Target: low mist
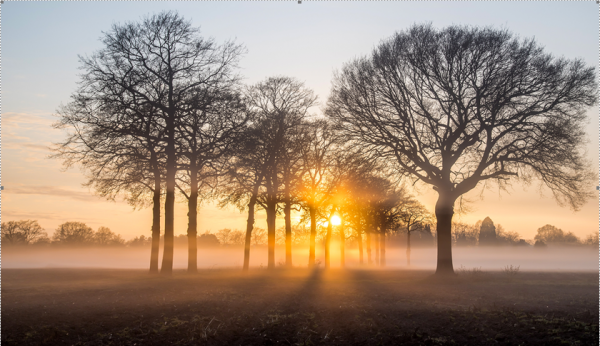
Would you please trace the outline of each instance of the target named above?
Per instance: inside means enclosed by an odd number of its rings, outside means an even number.
[[[491,271],[503,269],[507,266],[519,266],[521,271],[598,271],[598,248],[590,246],[556,247],[549,246],[541,249],[530,247],[453,247],[453,261],[455,270],[478,268]],[[143,247],[131,248],[104,248],[98,247],[66,248],[4,247],[2,253],[2,268],[98,268],[143,269],[149,268],[150,256],[150,248]],[[367,254],[365,249],[364,258],[365,264],[360,265],[358,248],[346,249],[346,267],[352,268],[387,269],[406,269],[435,270],[436,266],[437,251],[435,247],[420,247],[411,249],[411,266],[406,265],[406,248],[390,247],[386,249],[386,266],[382,268],[373,264],[367,266]],[[241,267],[243,262],[243,247],[239,246],[226,247],[198,248],[198,268],[224,268]],[[252,246],[249,266],[258,268],[267,266],[267,246]],[[308,260],[308,247],[293,247],[293,266],[306,268]],[[174,269],[187,269],[187,247],[175,247],[174,256]],[[339,245],[333,242],[332,247],[331,267],[335,268],[340,266]],[[285,260],[285,248],[279,245],[275,251],[275,261],[278,266],[282,266]],[[317,262],[323,268],[324,258],[324,248],[318,245],[316,250]],[[375,262],[375,249],[372,249],[372,257]]]

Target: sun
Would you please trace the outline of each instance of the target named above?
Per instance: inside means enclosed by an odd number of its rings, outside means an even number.
[[[334,215],[333,217],[332,215],[331,221],[332,225],[336,226],[341,224],[341,219],[338,215]]]

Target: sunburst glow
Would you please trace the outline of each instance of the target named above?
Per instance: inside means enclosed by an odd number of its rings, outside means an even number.
[[[338,215],[334,215],[331,219],[332,225],[336,226],[341,224],[341,219]]]

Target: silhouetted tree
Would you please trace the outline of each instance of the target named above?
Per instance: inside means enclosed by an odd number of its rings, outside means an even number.
[[[543,242],[547,244],[551,243],[558,244],[574,244],[579,243],[579,239],[571,232],[566,233],[562,230],[552,225],[547,224],[537,230],[537,234],[534,236],[534,240]]]
[[[598,247],[599,243],[599,236],[598,232],[594,233],[593,233],[587,236],[583,242],[584,244],[588,245],[592,245]]]
[[[429,25],[416,25],[380,43],[369,58],[360,58],[349,63],[335,76],[326,112],[348,139],[383,158],[396,161],[398,173],[432,186],[439,193],[436,208],[438,253],[436,274],[453,273],[451,245],[451,224],[456,200],[482,182],[496,182],[500,188],[505,188],[512,178],[528,183],[536,178],[551,189],[557,201],[578,209],[591,195],[589,187],[593,175],[583,157],[585,110],[596,103],[596,85],[594,68],[585,66],[584,61],[556,58],[546,52],[532,39],[520,40],[507,31],[484,28],[453,26],[438,30]]]
[[[232,154],[249,118],[249,113],[245,111],[245,106],[239,93],[234,88],[236,82],[235,78],[225,77],[220,80],[216,80],[206,86],[198,87],[192,98],[188,103],[194,105],[189,112],[185,112],[178,123],[177,130],[180,137],[180,159],[179,168],[186,173],[177,179],[184,184],[178,184],[181,192],[188,200],[188,272],[197,272],[197,218],[199,193],[204,189],[209,193],[214,193],[216,186],[217,178],[225,173],[223,167],[227,157]],[[204,200],[210,197],[204,195]],[[186,191],[189,186],[189,195]]]
[[[266,172],[269,153],[266,147],[269,141],[265,141],[266,137],[263,133],[269,126],[263,126],[267,120],[258,119],[257,121],[251,122],[239,138],[236,143],[234,151],[235,153],[228,162],[228,167],[225,181],[221,185],[217,191],[223,197],[219,204],[221,208],[229,204],[236,206],[240,211],[247,210],[248,216],[246,223],[246,231],[244,245],[244,254],[243,271],[249,270],[250,250],[252,241],[255,219],[256,206],[259,194],[263,192],[264,188],[263,183]]]
[[[245,239],[243,231],[237,230],[226,229],[222,229],[216,232],[216,236],[220,244],[225,245],[239,245],[244,244],[244,239]]]
[[[125,245],[125,242],[120,235],[121,234],[116,234],[106,227],[100,227],[94,234],[94,244],[102,246],[116,246]]]
[[[256,115],[258,120],[261,124],[261,135],[266,155],[263,183],[265,187],[265,193],[256,200],[265,210],[267,214],[268,236],[268,268],[275,268],[274,254],[277,205],[280,199],[278,194],[285,183],[281,181],[280,176],[282,168],[284,153],[288,152],[290,137],[294,128],[301,125],[308,113],[308,109],[315,105],[317,99],[312,90],[308,89],[300,82],[291,77],[270,77],[264,81],[252,86],[248,89],[247,96],[249,107]],[[289,198],[285,203],[284,210],[287,214],[291,208]],[[285,249],[291,252],[291,246]],[[285,258],[291,259],[291,254]]]
[[[173,12],[164,12],[145,18],[139,22],[132,22],[121,25],[115,23],[110,31],[106,32],[102,40],[104,47],[90,57],[81,57],[83,73],[81,83],[84,95],[98,95],[100,107],[107,103],[108,109],[103,113],[109,115],[111,109],[123,109],[119,114],[129,111],[137,116],[146,113],[151,114],[155,124],[159,125],[160,143],[164,150],[164,177],[166,186],[164,251],[161,272],[167,275],[172,274],[173,256],[173,232],[175,187],[175,179],[177,172],[179,135],[177,130],[181,120],[185,115],[201,110],[205,105],[197,101],[197,94],[201,89],[218,81],[231,78],[233,69],[242,51],[241,47],[230,42],[218,46],[213,40],[203,38],[199,36],[199,29],[192,27],[190,22]]]
[[[410,265],[411,244],[410,239],[411,233],[415,231],[421,231],[425,225],[432,221],[429,211],[419,202],[411,196],[406,196],[406,199],[400,201],[399,212],[399,219],[404,223],[407,236],[407,247],[406,251],[407,261],[407,265]]]
[[[308,266],[312,268],[315,264],[315,250],[317,230],[317,213],[319,209],[329,198],[335,186],[335,182],[329,181],[333,178],[329,170],[334,166],[336,158],[339,139],[335,134],[329,123],[323,120],[317,120],[307,126],[307,138],[306,145],[300,148],[302,160],[303,169],[300,174],[300,181],[297,190],[298,197],[301,201],[301,208],[308,213],[310,220],[310,237]]]
[[[66,222],[60,225],[59,225],[52,237],[52,241],[61,245],[92,245],[94,242],[94,238],[95,234],[92,228],[81,222]]]
[[[458,246],[472,246],[477,245],[478,240],[479,236],[479,231],[481,223],[480,221],[478,226],[474,225],[470,225],[466,223],[458,222],[452,222],[452,231],[454,235],[455,239],[455,244]]]
[[[152,239],[151,237],[147,237],[143,235],[138,236],[140,237],[136,237],[130,240],[125,243],[127,246],[134,247],[138,247],[147,246],[152,244]]]
[[[21,220],[15,221],[2,222],[0,229],[1,231],[2,242],[4,242],[12,245],[19,244],[29,244],[36,241],[36,240],[47,236],[46,232],[44,232],[42,227],[38,224],[37,220]]]
[[[284,220],[285,226],[285,240],[286,258],[285,263],[288,268],[292,267],[292,231],[291,212],[294,205],[299,206],[301,202],[298,197],[298,191],[302,186],[302,175],[306,168],[306,162],[303,161],[303,149],[308,146],[313,138],[310,128],[314,123],[303,121],[290,128],[286,137],[285,144],[279,156],[279,161],[281,169],[281,181],[283,185],[282,197],[280,199],[283,205]]]
[[[371,264],[370,241],[371,230],[373,227],[373,212],[371,208],[374,196],[373,192],[379,178],[375,174],[375,172],[383,172],[383,167],[375,160],[360,153],[354,163],[345,165],[350,168],[339,185],[344,190],[345,202],[343,207],[349,224],[354,229],[354,238],[356,238],[359,250],[359,263],[363,264],[364,260],[363,241],[362,234],[366,234],[367,255],[368,263]]]
[[[220,243],[216,235],[212,234],[207,231],[199,236],[197,242],[198,242],[198,246],[203,247],[215,247],[219,245]]]
[[[78,91],[72,95],[72,101],[58,110],[60,120],[54,125],[56,128],[71,129],[65,141],[56,144],[54,157],[63,159],[64,166],[69,167],[77,163],[85,168],[88,181],[83,185],[92,187],[98,195],[114,201],[121,192],[127,192],[126,199],[134,208],[146,206],[150,200],[153,206],[152,239],[150,273],[158,273],[158,256],[160,232],[160,205],[164,175],[164,148],[161,144],[163,140],[164,128],[160,123],[160,119],[156,109],[139,99],[121,97],[121,90],[107,87],[101,79],[98,83],[82,84]]]
[[[496,227],[496,241],[498,245],[520,245],[518,244],[524,245],[526,244],[524,240],[520,243],[520,236],[518,232],[510,231],[506,231],[500,223]]]

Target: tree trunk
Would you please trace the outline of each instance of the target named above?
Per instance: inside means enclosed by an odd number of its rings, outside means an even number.
[[[385,267],[386,263],[386,248],[385,250],[386,242],[386,235],[385,230],[382,230],[382,232],[380,236],[380,251],[381,255],[380,260],[380,265],[381,267]]]
[[[438,245],[436,274],[454,274],[452,261],[451,236],[451,225],[453,214],[453,207],[455,199],[451,198],[449,192],[442,191],[438,191],[439,195],[435,208],[435,212],[437,220],[437,239]]]
[[[362,232],[359,228],[357,231],[357,236],[359,255],[359,264],[364,264],[363,247]]]
[[[255,206],[257,199],[257,189],[259,188],[255,187],[252,195],[249,202],[248,207],[248,217],[247,221],[246,234],[244,248],[244,256],[243,271],[249,271],[249,262],[251,241],[251,237],[254,226],[254,222]]]
[[[286,193],[286,201],[284,206],[285,228],[285,237],[286,259],[286,267],[291,269],[292,265],[292,241],[291,218],[291,207],[290,202],[289,193]]]
[[[191,167],[190,172],[191,172],[190,187],[190,197],[188,201],[188,228],[187,232],[188,240],[188,273],[197,273],[197,214],[198,194],[197,173],[195,168]]]
[[[310,220],[311,224],[310,242],[309,257],[309,261],[308,265],[310,269],[311,268],[314,267],[315,263],[315,253],[316,231],[316,212],[315,208],[311,207],[309,207]]]
[[[371,233],[368,226],[367,225],[366,232],[366,245],[367,257],[367,261],[368,265],[371,265],[372,263],[371,250]]]
[[[410,233],[411,235],[409,228],[407,231],[407,248],[406,252],[407,260],[407,265],[410,266],[410,256],[411,252],[410,245]]]
[[[275,243],[275,238],[276,216],[276,207],[277,203],[270,199],[267,203],[267,210],[266,208],[267,215],[268,237],[268,269],[274,269],[275,267],[274,253]]]
[[[342,217],[341,223],[339,227],[340,237],[340,265],[343,269],[345,266],[345,237],[344,224],[344,220]]]
[[[378,266],[380,265],[380,260],[379,235],[378,231],[376,230],[373,235],[374,239],[375,247],[375,265]]]
[[[166,170],[166,188],[165,211],[165,224],[164,247],[161,270],[161,274],[166,275],[172,275],[173,263],[173,249],[174,227],[174,214],[175,192],[176,160],[174,130],[174,115],[172,115],[167,119],[168,137],[169,135],[166,151],[167,155]]]
[[[158,272],[159,242],[160,244],[160,201],[161,187],[160,174],[157,169],[154,174],[155,185],[153,195],[153,212],[152,235],[151,254],[150,269],[150,273],[157,274]]]
[[[331,242],[332,226],[331,219],[333,215],[333,211],[332,211],[328,219],[327,231],[325,241],[325,269],[329,269],[330,267],[330,246]]]

